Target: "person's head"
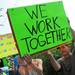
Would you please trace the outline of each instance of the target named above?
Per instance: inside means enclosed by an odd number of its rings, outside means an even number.
[[[64,44],[59,47],[59,48],[63,57],[66,58],[70,56],[70,47],[67,45]]]

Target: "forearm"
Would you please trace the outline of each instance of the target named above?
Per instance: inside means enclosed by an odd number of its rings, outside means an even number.
[[[52,65],[55,70],[55,71],[59,71],[61,68],[61,66],[56,60],[51,53],[49,56],[49,59]]]

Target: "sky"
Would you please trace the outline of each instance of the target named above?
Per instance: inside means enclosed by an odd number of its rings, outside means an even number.
[[[7,33],[12,33],[8,19],[7,14],[7,8],[16,7],[24,6],[29,5],[35,4],[44,3],[56,1],[63,1],[64,7],[66,14],[70,21],[70,24],[73,30],[75,30],[75,23],[74,25],[75,19],[75,0],[36,0],[38,1],[34,0],[0,0],[0,35],[9,34]]]
[[[63,0],[65,10],[66,14],[68,17],[70,21],[70,24],[73,30],[75,30],[75,0]]]

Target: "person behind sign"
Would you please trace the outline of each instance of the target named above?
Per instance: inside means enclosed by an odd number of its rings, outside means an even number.
[[[72,53],[71,54],[70,50],[69,46],[64,44],[65,45],[61,45],[60,48],[60,50],[62,54],[62,58],[61,58],[56,61],[56,59],[54,57],[51,53],[51,52],[48,51],[50,61],[53,67],[57,73],[57,75],[71,75],[72,69],[72,64],[71,60],[73,59],[71,59]]]

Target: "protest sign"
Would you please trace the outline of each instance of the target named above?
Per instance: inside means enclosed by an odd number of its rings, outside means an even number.
[[[72,40],[72,38],[70,26],[67,19],[64,9],[63,4],[60,0],[59,2],[54,2],[42,4],[29,6],[14,8],[8,9],[7,11],[10,22],[14,35],[14,36],[16,40],[16,42],[18,46],[18,48],[20,51],[21,56],[24,56],[26,54],[32,54],[43,51],[48,49],[59,45],[70,41]]]
[[[4,35],[0,36],[0,58],[6,57],[9,56],[16,54],[18,54],[18,51],[15,45],[15,44],[12,34],[6,34],[8,35]]]

